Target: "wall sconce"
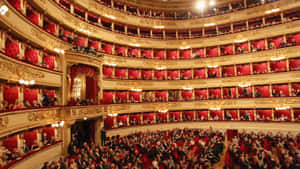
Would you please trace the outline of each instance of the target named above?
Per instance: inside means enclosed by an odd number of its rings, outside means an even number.
[[[111,114],[108,114],[108,116],[113,117],[115,117],[119,115],[115,113]]]
[[[65,53],[64,50],[56,48],[54,48],[54,51],[58,53],[64,54]]]
[[[62,121],[58,123],[51,124],[52,127],[63,127],[64,125],[64,121]]]
[[[169,111],[167,110],[158,110],[158,112],[163,113],[165,113]]]
[[[291,108],[288,106],[284,107],[276,107],[275,110],[287,110]]]
[[[221,110],[221,108],[211,108],[208,110]]]
[[[0,8],[0,13],[1,15],[5,15],[8,10],[8,7],[6,5],[2,5]]]
[[[29,80],[31,81],[21,79],[20,81],[19,79],[19,84],[24,85],[22,84],[27,85],[34,85],[35,83],[35,81],[33,80]]]

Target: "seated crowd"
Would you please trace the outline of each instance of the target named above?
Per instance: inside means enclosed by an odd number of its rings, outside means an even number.
[[[201,129],[176,129],[169,131],[162,131],[138,133],[122,137],[118,136],[108,138],[104,146],[96,145],[92,143],[89,144],[85,142],[81,144],[79,138],[73,135],[69,150],[70,157],[68,158],[61,157],[59,161],[46,162],[43,167],[43,169],[61,168],[84,169],[109,169],[126,168],[130,169],[147,168],[157,169],[170,168],[170,169],[181,168],[185,169],[190,168],[200,169],[201,168],[207,168],[220,160],[220,155],[223,151],[224,145],[224,135],[219,131],[209,129],[205,130]]]
[[[26,141],[26,139],[20,139],[22,140],[21,147],[16,147],[11,150],[8,148],[2,145],[0,150],[1,152],[0,157],[1,157],[0,161],[1,161],[0,165],[0,169],[3,165],[5,168],[16,161],[20,160],[28,155],[33,152],[37,151],[42,148],[55,143],[56,140],[55,139],[53,136],[49,138],[47,133],[43,133],[39,142],[41,143],[38,143],[38,139],[34,140],[32,144],[28,144]]]
[[[239,136],[235,136],[230,144],[226,153],[225,160],[226,168],[231,168],[252,169],[264,169],[268,168],[281,169],[295,169],[300,168],[300,153],[299,149],[300,145],[299,134],[295,136],[290,133],[286,135],[280,133],[274,134],[270,132],[266,133],[258,132],[258,133],[242,131]]]

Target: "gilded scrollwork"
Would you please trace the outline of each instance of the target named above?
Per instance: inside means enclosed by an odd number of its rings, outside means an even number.
[[[3,116],[5,117],[0,117],[0,126],[1,130],[2,128],[6,128],[8,126],[9,120],[8,116]]]
[[[54,110],[50,110],[48,111],[34,112],[30,112],[28,115],[28,120],[31,121],[38,121],[47,120],[51,120],[55,121],[60,120],[61,115],[58,111]]]

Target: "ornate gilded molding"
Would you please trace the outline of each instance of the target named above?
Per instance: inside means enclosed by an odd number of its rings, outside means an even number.
[[[61,113],[56,110],[48,110],[50,111],[36,112],[32,112],[28,114],[28,120],[30,121],[34,121],[32,122],[36,121],[47,120],[59,121],[61,118]]]
[[[273,50],[269,50],[244,54],[224,56],[207,58],[196,59],[174,60],[165,60],[149,59],[135,58],[123,57],[112,55],[105,54],[103,60],[103,64],[106,65],[112,64],[116,64],[116,67],[136,68],[145,69],[155,69],[159,67],[164,67],[167,69],[185,69],[200,68],[204,68],[210,65],[217,65],[221,66],[238,64],[251,63],[259,62],[268,61],[275,57],[295,58],[300,57],[300,46],[293,46],[295,47],[282,48]],[[78,55],[75,53],[69,53],[69,55]]]
[[[218,78],[214,78],[194,80],[157,80],[159,81],[153,80],[103,80],[103,90],[131,90],[132,88],[136,88],[146,90],[162,90],[175,89],[192,88],[196,89],[197,88],[202,88],[225,87],[229,87],[238,86],[242,83],[245,83],[253,85],[264,85],[284,83],[300,82],[300,71],[295,71],[293,72],[287,72],[275,73],[255,75],[242,76]]]
[[[9,57],[5,55],[0,53],[0,76],[4,79],[14,81],[19,81],[20,79],[31,80],[35,80],[35,83],[39,85],[58,87],[61,87],[62,82],[61,81],[62,77],[62,73],[53,71],[35,66],[31,65],[32,64],[25,63]]]
[[[282,24],[255,30],[238,33],[231,34],[217,37],[205,38],[186,40],[161,40],[146,38],[141,38],[129,36],[106,30],[102,29],[98,27],[87,23],[74,16],[67,12],[63,10],[56,4],[52,0],[48,0],[43,3],[38,0],[32,0],[33,3],[38,6],[46,6],[45,11],[48,15],[62,22],[66,26],[87,36],[103,40],[103,41],[112,42],[125,45],[128,45],[128,41],[133,44],[138,44],[142,47],[147,48],[165,48],[170,49],[179,48],[183,46],[189,46],[192,48],[208,46],[214,46],[234,43],[235,40],[240,40],[241,37],[246,38],[249,40],[259,39],[261,38],[277,36],[284,34],[294,33],[299,31],[300,21],[298,21]],[[193,21],[191,25],[185,23],[180,23],[179,25],[183,30],[182,26],[185,25],[190,27],[192,25],[197,25],[197,21]],[[290,3],[281,4],[283,9],[291,4],[295,5],[300,3],[300,2]],[[83,28],[87,28],[91,33],[89,34],[79,31]],[[233,16],[238,16],[239,20],[241,20],[240,15],[236,14]],[[259,10],[254,12],[255,16],[256,16]],[[178,29],[177,25],[174,29]],[[286,0],[282,0],[281,3]],[[222,21],[225,19],[219,19]],[[207,22],[201,22],[202,24]],[[273,10],[274,5],[272,5]],[[265,12],[265,10],[260,12]],[[230,18],[230,22],[232,21]]]
[[[75,0],[75,3],[94,13],[104,17],[108,15],[115,17],[114,21],[130,25],[135,25],[141,27],[145,27],[152,28],[158,25],[163,25],[165,29],[184,29],[199,28],[204,26],[204,24],[213,22],[218,25],[222,25],[222,24],[235,22],[252,18],[260,17],[265,15],[265,11],[270,10],[276,8],[280,8],[281,10],[285,10],[298,7],[300,3],[296,0],[280,0],[280,1],[268,4],[231,13],[226,14],[196,19],[184,20],[163,20],[159,19],[147,18],[137,16],[129,15],[123,12],[116,10],[114,10],[99,3],[94,0]],[[178,6],[177,10],[181,9]],[[37,1],[39,0],[32,0]]]

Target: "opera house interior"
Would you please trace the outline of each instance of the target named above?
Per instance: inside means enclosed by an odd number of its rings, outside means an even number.
[[[300,0],[0,0],[0,169],[300,169]]]

